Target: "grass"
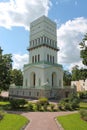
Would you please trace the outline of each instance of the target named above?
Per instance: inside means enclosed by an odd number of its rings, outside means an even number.
[[[10,104],[7,100],[6,102],[4,101],[0,101],[0,105],[6,105]]]
[[[0,122],[0,130],[19,130],[28,123],[28,120],[24,117],[20,115],[14,114],[7,114],[7,112],[4,116],[4,117]]]
[[[80,105],[80,109],[87,109],[87,103],[83,102],[81,102]]]
[[[87,130],[87,122],[83,121],[80,117],[80,114],[78,113],[69,115],[63,116],[61,116],[57,117],[57,119],[64,129],[65,130]]]

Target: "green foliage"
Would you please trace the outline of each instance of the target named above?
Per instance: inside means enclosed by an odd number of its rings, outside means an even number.
[[[80,79],[85,80],[87,77],[87,69],[81,68],[80,70],[78,65],[77,65],[73,67],[72,70],[72,80],[75,81],[82,80]]]
[[[23,84],[23,78],[22,71],[21,70],[13,69],[15,70],[11,70],[11,84],[15,84],[17,86],[22,86]]]
[[[61,124],[64,129],[65,130],[87,130],[87,122],[83,121],[80,117],[80,114],[78,113],[74,114],[73,114],[62,116],[57,117],[58,122]]]
[[[0,130],[22,130],[23,127],[29,122],[27,118],[26,118],[21,115],[13,114],[7,114],[7,112],[4,116],[3,120],[0,122]]]
[[[87,32],[82,40],[82,42],[80,42],[80,46],[81,50],[80,52],[80,56],[82,59],[83,64],[87,66],[87,46],[85,42],[86,40],[87,42]]]
[[[48,106],[49,105],[45,104],[43,106],[44,111],[47,111]]]
[[[51,111],[54,111],[55,105],[56,104],[50,104]]]
[[[1,90],[8,90],[10,84],[10,81],[11,81],[11,76],[10,76],[10,72],[12,68],[12,55],[11,54],[5,54],[5,55],[2,55],[2,53],[0,49],[0,88]],[[1,48],[0,48],[1,49]]]
[[[78,95],[80,99],[87,99],[87,91],[82,91],[84,92],[78,92]]]
[[[0,120],[2,120],[4,116],[4,112],[2,111],[0,111]]]
[[[65,98],[60,101],[58,105],[59,109],[62,110],[74,110],[80,107],[79,106],[80,101],[78,97],[77,96],[77,95],[72,94],[69,98]]]
[[[41,111],[41,107],[42,107],[40,103],[38,102],[36,102],[37,110],[37,111]]]
[[[9,101],[12,108],[13,109],[25,107],[23,106],[28,103],[25,99],[10,99]]]
[[[28,109],[29,111],[33,111],[33,105],[30,101],[30,103],[28,103]]]
[[[75,81],[79,80],[80,79],[79,74],[79,67],[80,66],[76,65],[72,68],[72,80]]]
[[[44,105],[48,105],[49,103],[48,99],[43,97],[44,98],[39,98],[39,99],[38,103],[44,106]]]
[[[63,85],[66,86],[70,86],[71,84],[72,75],[71,74],[69,71],[64,71],[63,80]]]
[[[79,112],[81,116],[82,119],[86,121],[87,121],[87,110],[80,110]]]

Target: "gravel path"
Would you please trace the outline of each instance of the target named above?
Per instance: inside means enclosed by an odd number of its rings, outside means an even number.
[[[27,112],[29,113],[25,113],[21,114],[23,115],[29,119],[30,121],[30,123],[26,126],[25,130],[62,130],[62,128],[60,128],[60,125],[56,123],[55,118],[56,117],[61,115],[65,115],[73,113],[76,113],[74,112]]]

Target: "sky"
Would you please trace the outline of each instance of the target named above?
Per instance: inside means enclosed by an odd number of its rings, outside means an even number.
[[[64,70],[71,70],[73,66],[77,65],[80,67],[84,67],[81,61],[83,60],[80,57],[80,49],[79,44],[87,31],[87,0],[0,0],[0,46],[1,46],[3,50],[3,54],[7,54],[11,53],[12,54],[13,64],[13,68],[19,69],[23,69],[23,65],[28,63],[29,61],[29,54],[27,50],[27,48],[29,45],[29,33],[30,33],[29,29],[30,23],[39,17],[43,15],[44,15],[50,18],[51,20],[56,22],[57,26],[57,46],[61,49],[58,53],[58,63],[63,65]]]

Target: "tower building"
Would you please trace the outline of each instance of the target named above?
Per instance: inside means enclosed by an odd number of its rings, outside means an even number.
[[[29,46],[27,49],[29,53],[29,63],[25,65],[24,64],[23,73],[23,86],[14,86],[16,85],[10,86],[9,92],[9,96],[12,97],[18,97],[33,98],[46,97],[50,99],[53,98],[59,99],[62,98],[67,97],[69,93],[73,93],[76,90],[69,87],[67,88],[63,88],[63,72],[62,65],[58,64],[58,61],[57,54],[59,50],[59,49],[57,46],[57,30],[56,23],[52,21],[48,18],[46,16],[42,16],[34,21],[30,24],[30,37]]]
[[[39,90],[44,90],[44,94],[46,90],[51,90],[51,93],[53,89],[63,88],[63,73],[62,66],[57,63],[57,53],[59,50],[57,46],[57,30],[56,23],[52,21],[48,18],[46,16],[42,16],[34,21],[30,24],[30,40],[28,49],[29,53],[29,64],[25,65],[24,66],[24,75],[23,84],[23,88],[31,89],[31,96],[34,97],[35,95],[35,93],[37,93],[36,95],[45,96],[40,94]],[[51,94],[55,95],[54,93]]]

